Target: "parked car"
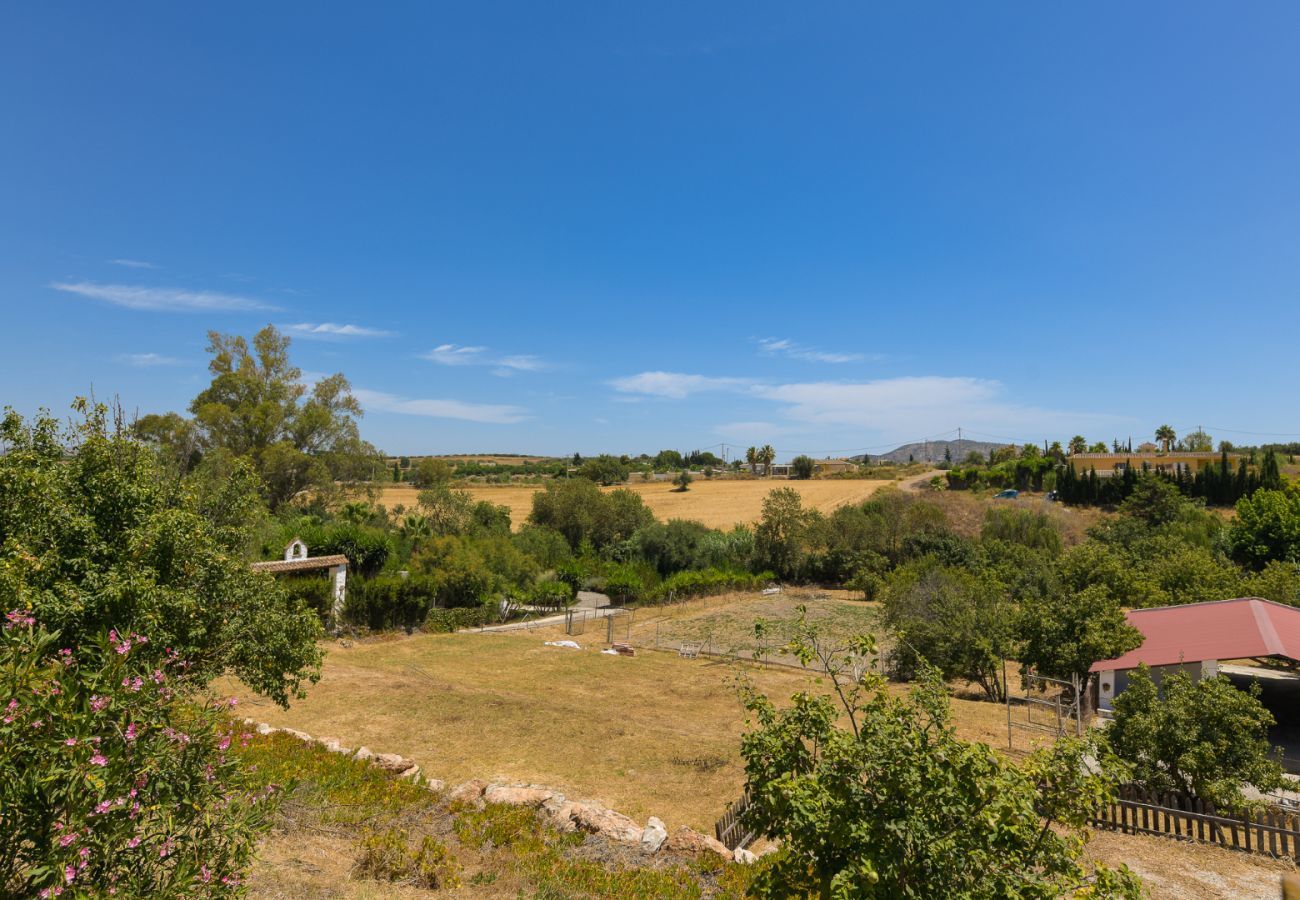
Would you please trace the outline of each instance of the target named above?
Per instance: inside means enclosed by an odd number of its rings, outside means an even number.
[[[1000,492],[994,495],[993,499],[1014,499],[1018,497],[1018,490],[1008,489]]]

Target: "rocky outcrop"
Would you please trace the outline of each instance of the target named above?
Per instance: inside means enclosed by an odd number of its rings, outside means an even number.
[[[544,787],[489,784],[483,794],[483,800],[486,802],[534,808],[541,808],[547,801],[557,798],[562,802],[564,798],[553,790]]]
[[[449,802],[476,804],[481,802],[485,791],[488,785],[484,780],[470,780],[453,787],[446,796]]]
[[[597,834],[613,840],[639,844],[643,835],[643,829],[627,816],[599,806],[578,803],[574,805],[571,817],[578,830],[593,834]]]
[[[692,855],[704,855],[712,853],[729,859],[733,859],[733,853],[726,846],[716,839],[684,826],[678,828],[669,838],[666,844],[668,850],[675,852]]]

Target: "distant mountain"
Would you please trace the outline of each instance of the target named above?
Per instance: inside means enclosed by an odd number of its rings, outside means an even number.
[[[943,440],[905,444],[885,454],[869,454],[871,462],[887,461],[904,464],[911,459],[917,462],[939,462],[945,460],[945,450],[950,449],[953,463],[960,464],[971,451],[980,452],[986,459],[992,450],[1005,445],[1001,443],[969,440]],[[862,462],[863,456],[852,457],[853,461]]]

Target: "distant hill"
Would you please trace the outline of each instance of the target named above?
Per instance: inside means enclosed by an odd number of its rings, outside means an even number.
[[[907,463],[910,458],[918,462],[939,462],[945,460],[945,450],[951,448],[952,462],[960,464],[971,451],[982,453],[986,459],[991,451],[1006,444],[999,443],[969,440],[943,440],[905,444],[887,453],[869,455],[871,462],[886,461],[903,464]],[[852,457],[853,461],[862,462],[863,456]]]

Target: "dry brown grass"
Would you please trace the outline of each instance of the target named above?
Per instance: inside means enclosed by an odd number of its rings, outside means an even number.
[[[347,647],[330,644],[322,681],[287,712],[240,692],[249,715],[260,720],[412,757],[432,776],[455,782],[472,778],[546,784],[607,805],[643,821],[650,814],[711,833],[714,820],[740,790],[744,774],[738,750],[746,719],[733,688],[742,673],[773,697],[784,698],[801,689],[826,690],[812,675],[787,668],[704,659],[689,662],[672,653],[641,649],[634,658],[599,654],[605,629],[593,627],[576,651],[544,646],[543,641],[564,637],[559,627],[511,634],[383,636]],[[1111,864],[1126,863],[1144,877],[1153,898],[1271,897],[1288,863],[1165,839],[1095,832],[1088,853]],[[804,602],[815,616],[832,626],[870,627],[875,613],[871,605],[846,600],[840,591],[820,600],[810,591],[790,591],[777,596],[732,595],[636,612],[633,641],[653,643],[653,631],[698,630],[741,638],[755,616],[781,618]],[[293,834],[269,838],[254,879],[259,897],[291,897],[309,893],[332,897],[423,896],[347,879],[346,846],[332,836]],[[958,694],[952,707],[959,736],[1006,748],[1006,708]],[[1016,730],[1016,755],[1047,739]]]
[[[733,686],[742,672],[772,696],[783,699],[802,689],[826,690],[810,674],[789,669],[709,659],[682,660],[675,653],[640,650],[635,658],[600,654],[605,630],[594,628],[578,638],[582,651],[544,646],[543,641],[560,637],[559,629],[521,633],[390,636],[364,641],[349,648],[330,644],[321,682],[287,712],[253,697],[236,684],[225,688],[241,695],[250,717],[317,735],[337,737],[347,745],[411,756],[431,775],[452,782],[473,778],[544,783],[574,796],[597,800],[636,818],[657,815],[674,825],[684,824],[707,831],[744,782],[738,749],[745,716]],[[1005,747],[1006,717],[1004,706],[957,698],[953,708],[961,736]],[[674,611],[683,617],[702,607],[686,603]]]
[[[667,482],[634,482],[620,486],[637,492],[658,519],[693,519],[710,527],[725,528],[758,520],[763,500],[772,489],[791,486],[799,492],[805,505],[826,512],[846,504],[863,501],[883,487],[898,482],[842,479],[800,481],[780,479],[730,479],[706,480],[696,479],[688,492],[678,492]],[[525,521],[532,508],[532,495],[545,487],[537,484],[475,485],[459,486],[478,500],[485,500],[510,507],[512,523],[516,529]],[[411,485],[386,484],[380,488],[380,502],[390,509],[399,504],[411,509],[417,504],[419,490]]]

